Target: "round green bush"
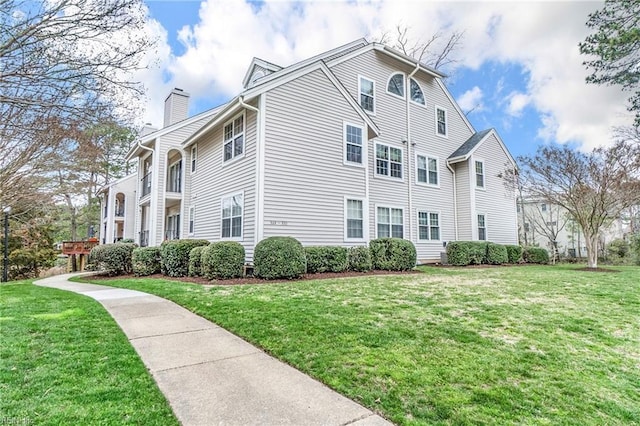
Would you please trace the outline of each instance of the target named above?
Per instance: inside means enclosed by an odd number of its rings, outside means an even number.
[[[348,263],[348,269],[352,271],[361,272],[366,272],[372,270],[372,265],[370,251],[368,247],[364,246],[356,246],[348,249],[347,253]]]
[[[508,254],[507,249],[504,245],[488,242],[486,245],[486,263],[496,265],[504,264],[508,262]]]
[[[160,260],[160,247],[138,247],[133,250],[132,255],[132,270],[135,275],[140,276],[146,276],[158,273],[161,271]]]
[[[162,274],[173,277],[183,277],[188,275],[189,259],[190,252],[194,247],[201,246],[205,246],[210,244],[209,240],[187,239],[181,240],[172,240],[164,241],[161,245],[160,251],[161,257],[161,264]]]
[[[371,256],[373,269],[397,271],[410,270],[416,266],[417,259],[417,255],[415,247],[411,241],[398,238],[380,238],[371,241],[369,245]]]
[[[294,238],[290,237],[270,237],[261,241],[256,245],[254,253],[254,276],[265,279],[288,279],[297,278],[303,275],[307,270],[305,251],[300,242]]]
[[[126,243],[115,243],[113,244],[105,244],[94,247],[91,251],[89,257],[89,262],[95,266],[96,270],[104,272],[111,276],[132,273],[132,252],[137,246],[136,244]]]
[[[243,268],[245,260],[245,252],[244,248],[240,243],[232,241],[222,241],[213,243],[203,249],[201,258],[202,260],[202,275],[209,279],[229,279],[243,276]]]
[[[337,272],[342,272],[346,270],[348,266],[347,259],[347,249],[339,246],[311,246],[305,247],[305,251],[307,263],[307,272],[310,273]]]
[[[209,246],[198,246],[193,248],[190,252],[189,257],[189,262],[188,275],[193,277],[202,276],[202,254],[205,248]]]
[[[516,264],[520,262],[522,258],[522,247],[518,245],[506,245],[507,252],[508,258],[508,263],[512,264]]]
[[[544,264],[548,264],[550,259],[547,250],[537,247],[526,247],[523,252],[523,258],[526,263]]]
[[[447,260],[448,264],[456,266],[465,266],[470,264],[469,256],[469,242],[465,241],[451,241],[446,245]]]

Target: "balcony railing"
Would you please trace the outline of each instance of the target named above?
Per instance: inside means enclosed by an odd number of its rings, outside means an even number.
[[[124,212],[125,214],[124,207],[117,207],[115,210],[115,216],[118,217],[124,217]]]
[[[149,244],[149,230],[145,230],[140,233],[140,246],[143,247],[147,247]]]
[[[151,190],[151,182],[152,174],[153,173],[149,172],[141,179],[142,184],[142,188],[141,192],[143,197],[149,194]]]
[[[177,230],[167,230],[165,233],[165,240],[173,240],[178,239],[180,238],[179,231]]]

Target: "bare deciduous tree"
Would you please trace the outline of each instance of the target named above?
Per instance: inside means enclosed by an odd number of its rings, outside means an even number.
[[[131,101],[144,92],[142,86],[131,80],[131,73],[146,66],[143,55],[156,43],[145,33],[146,8],[141,0],[50,0],[46,1],[16,0],[2,0],[0,10],[0,195],[2,203],[8,203],[10,192],[18,187],[23,177],[41,173],[50,153],[58,149],[61,139],[50,135],[60,128],[68,128],[74,123],[95,123],[133,113],[136,103]]]
[[[412,39],[409,33],[411,28],[398,24],[395,29],[395,32],[384,32],[376,41],[390,46],[415,59],[424,65],[434,69],[441,69],[458,61],[454,58],[454,52],[460,47],[464,33],[455,31],[446,36],[443,31],[438,31],[426,40],[419,38]]]
[[[598,239],[601,229],[619,217],[624,210],[640,202],[640,145],[619,139],[614,145],[608,148],[598,148],[589,153],[578,152],[565,146],[542,146],[535,155],[518,158],[522,167],[519,175],[511,174],[510,179],[512,184],[519,182],[529,196],[565,208],[583,231],[587,251],[588,267],[597,268]]]

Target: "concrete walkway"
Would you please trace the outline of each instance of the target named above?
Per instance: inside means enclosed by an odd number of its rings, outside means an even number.
[[[36,285],[71,291],[88,296],[100,302],[113,317],[124,332],[166,397],[179,421],[184,425],[337,425],[374,426],[391,424],[371,411],[335,392],[319,382],[268,355],[259,349],[211,322],[194,314],[172,302],[147,293],[99,285],[68,282],[68,278],[77,274],[67,274],[35,281]]]

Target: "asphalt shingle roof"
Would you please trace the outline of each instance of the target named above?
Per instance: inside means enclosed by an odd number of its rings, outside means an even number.
[[[473,135],[466,141],[454,152],[449,156],[449,160],[450,159],[467,156],[466,155],[474,149],[477,144],[489,133],[493,130],[492,129],[489,129],[477,132]]]

